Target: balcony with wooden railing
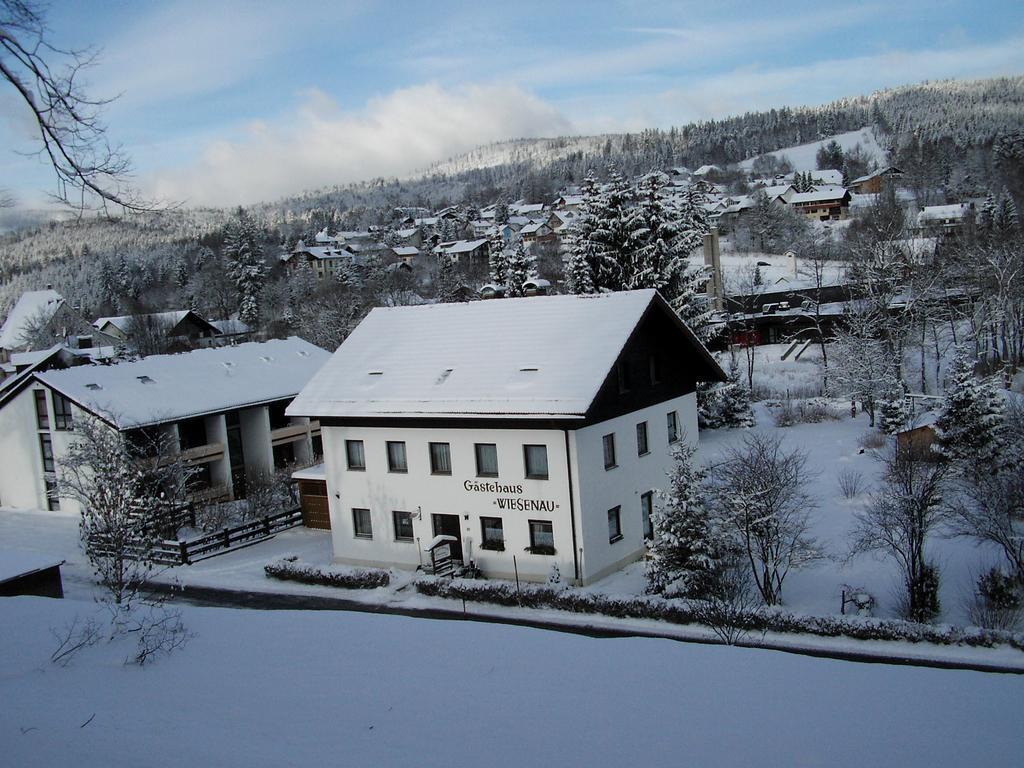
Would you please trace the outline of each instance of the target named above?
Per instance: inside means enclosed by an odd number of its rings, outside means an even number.
[[[276,446],[312,437],[320,434],[320,426],[319,422],[314,420],[307,423],[290,424],[286,426],[271,430],[271,444],[276,447]]]

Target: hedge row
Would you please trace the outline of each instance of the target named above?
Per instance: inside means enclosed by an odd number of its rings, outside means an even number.
[[[425,595],[510,606],[553,609],[623,618],[655,619],[674,624],[699,624],[700,605],[685,600],[643,596],[629,597],[611,597],[593,594],[570,588],[557,589],[549,586],[525,585],[519,589],[511,582],[483,581],[422,577],[415,582],[417,591]],[[783,611],[762,609],[739,612],[730,624],[752,632],[799,633],[825,637],[846,637],[862,640],[890,640],[979,647],[991,647],[1005,644],[1024,651],[1024,634],[974,628],[922,624],[899,620],[840,616],[807,616]]]
[[[388,585],[391,579],[386,570],[335,566],[320,567],[299,562],[297,556],[287,556],[268,563],[264,568],[266,575],[273,578],[311,584],[317,584],[350,589],[371,589]]]

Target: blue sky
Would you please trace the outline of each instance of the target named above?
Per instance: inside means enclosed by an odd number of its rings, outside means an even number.
[[[139,185],[157,196],[199,204],[251,203],[333,183],[411,172],[485,142],[509,138],[661,127],[779,105],[813,104],[918,80],[1024,73],[1024,4],[1008,2],[782,3],[692,2],[272,2],[212,0],[54,2],[48,15],[53,40],[64,46],[99,45],[103,59],[88,75],[93,94],[120,97],[106,112],[112,134],[133,156]],[[14,154],[32,150],[29,127],[9,92],[0,95],[0,186],[12,189],[23,204],[34,204],[52,181],[40,163]]]

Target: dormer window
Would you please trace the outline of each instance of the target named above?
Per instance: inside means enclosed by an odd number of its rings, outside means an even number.
[[[152,378],[147,375],[142,375],[136,377],[139,382],[145,384],[149,384],[155,382]]]

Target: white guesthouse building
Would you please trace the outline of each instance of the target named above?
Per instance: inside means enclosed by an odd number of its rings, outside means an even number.
[[[87,415],[95,416],[132,439],[146,445],[155,436],[197,470],[192,486],[194,499],[226,499],[244,497],[245,482],[286,464],[310,462],[319,450],[318,424],[307,419],[285,417],[285,407],[329,356],[328,352],[294,336],[288,339],[195,350],[178,354],[158,355],[110,365],[84,365],[29,373],[0,392],[0,506],[78,512],[77,504],[56,495],[63,460],[75,435],[75,425]]]
[[[373,310],[289,406],[289,416],[316,419],[321,426],[335,562],[347,564],[412,568],[431,562],[427,547],[446,535],[456,558],[474,562],[488,577],[545,580],[556,563],[563,577],[587,584],[643,556],[655,491],[664,487],[674,442],[697,439],[696,382],[726,378],[713,358],[655,290],[643,290],[594,296],[551,296]]]

